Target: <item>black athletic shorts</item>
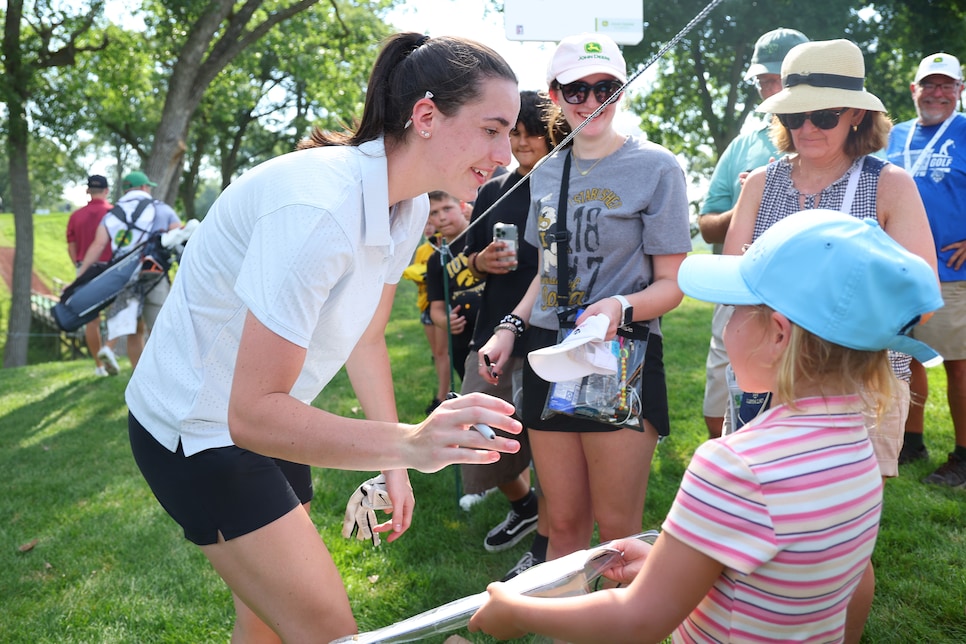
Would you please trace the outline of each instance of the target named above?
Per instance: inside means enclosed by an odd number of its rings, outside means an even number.
[[[135,461],[158,501],[183,529],[185,537],[199,546],[217,543],[219,531],[226,540],[245,535],[273,522],[299,505],[311,501],[313,494],[310,466],[263,456],[235,446],[208,449],[186,458],[180,444],[174,454],[164,447],[129,412],[129,436]]]
[[[527,429],[572,432],[598,432],[619,431],[621,427],[566,415],[555,415],[545,419],[540,419],[549,391],[550,383],[540,378],[530,366],[529,360],[525,360],[523,371],[523,403],[521,413],[523,422]],[[660,437],[669,436],[670,428],[666,380],[663,359],[663,338],[656,334],[650,334],[648,341],[642,373],[642,415],[657,431]],[[534,327],[530,327],[524,337],[526,353],[557,343],[557,331]]]

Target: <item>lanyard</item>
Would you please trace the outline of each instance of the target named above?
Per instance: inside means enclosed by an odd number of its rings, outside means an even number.
[[[914,179],[917,174],[919,169],[925,159],[931,155],[933,148],[957,114],[954,111],[942,124],[921,152],[914,165],[911,162],[911,155],[910,151],[911,143],[918,125],[918,122],[912,124],[906,139],[903,152],[904,166]]]

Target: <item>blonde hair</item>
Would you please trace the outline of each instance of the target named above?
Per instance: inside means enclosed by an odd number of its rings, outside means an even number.
[[[854,350],[828,341],[791,322],[791,332],[788,347],[780,359],[776,376],[777,384],[774,394],[778,402],[795,409],[794,401],[802,396],[797,393],[805,389],[829,396],[858,393],[865,403],[869,412],[879,419],[888,408],[895,390],[896,378],[891,367],[887,350],[875,351]],[[762,322],[774,311],[765,305],[755,307]]]
[[[852,159],[877,152],[887,146],[889,134],[892,128],[892,121],[884,112],[866,111],[865,115],[855,131],[850,129],[843,148],[847,156]],[[795,152],[796,150],[790,130],[783,125],[776,115],[772,115],[772,119],[769,131],[769,136],[779,152],[786,154]]]

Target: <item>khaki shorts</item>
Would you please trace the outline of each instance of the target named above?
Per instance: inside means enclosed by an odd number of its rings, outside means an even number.
[[[935,350],[946,360],[966,360],[966,280],[955,282],[943,282],[941,285],[944,304],[926,323],[913,328],[912,333],[913,337],[925,343]]]
[[[521,449],[515,454],[502,454],[500,460],[492,464],[480,465],[461,465],[462,488],[465,494],[476,494],[510,482],[516,478],[530,466],[531,453],[525,430],[520,435],[511,435],[495,429],[498,434],[516,439],[521,443]],[[491,385],[479,375],[478,366],[481,360],[477,351],[470,351],[465,362],[465,375],[461,387],[461,393],[482,392],[502,399],[512,403],[514,399],[514,382],[518,390],[521,386],[521,379],[518,374],[522,371],[523,357],[514,357],[503,367],[503,374],[497,385]]]
[[[715,304],[712,320],[712,333],[706,363],[706,382],[703,405],[703,415],[712,418],[720,418],[727,415],[728,405],[728,389],[724,371],[729,362],[723,340],[723,331],[734,310],[733,306]]]
[[[156,321],[161,308],[165,301],[170,291],[170,285],[169,278],[163,278],[149,291],[145,297],[143,305],[142,316],[145,323],[145,329],[148,334],[151,331]]]
[[[904,428],[909,410],[910,394],[909,383],[898,379],[895,385],[896,389],[892,404],[877,424],[873,418],[867,419],[867,430],[879,465],[881,476],[886,477],[898,477],[898,456],[903,444]]]

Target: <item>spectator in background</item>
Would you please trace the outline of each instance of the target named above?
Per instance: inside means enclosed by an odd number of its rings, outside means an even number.
[[[121,182],[125,192],[117,204],[121,211],[113,210],[102,221],[78,271],[81,275],[109,245],[115,255],[126,253],[148,239],[153,232],[175,230],[183,224],[173,209],[162,201],[154,199],[150,194],[151,188],[157,185],[142,172],[136,171],[126,175]],[[107,314],[109,340],[126,334],[127,354],[131,362],[132,370],[136,367],[143,349],[145,337],[151,330],[170,289],[170,279],[167,274],[159,275],[142,270],[138,282],[125,288],[111,305]]]
[[[548,559],[555,559],[589,546],[596,524],[601,542],[641,531],[651,461],[660,436],[667,436],[670,431],[660,318],[680,304],[683,295],[677,284],[677,269],[691,248],[685,174],[672,153],[643,137],[623,135],[613,124],[619,108],[615,100],[579,130],[570,147],[547,159],[531,177],[531,201],[524,240],[538,248],[540,269],[525,294],[479,351],[485,360],[480,374],[492,383],[503,378],[517,341],[526,329],[525,353],[558,343],[559,315],[574,307],[584,309],[575,325],[598,313],[608,319],[607,339],[614,338],[618,326],[638,322],[650,328],[640,392],[643,422],[640,431],[564,414],[541,418],[550,387],[526,362],[523,369],[522,405],[518,408],[527,431],[549,518]],[[563,138],[620,91],[627,79],[626,64],[618,45],[603,33],[587,33],[564,38],[553,53],[547,69],[553,137]],[[569,233],[553,243],[559,217]],[[568,294],[559,295],[558,286],[573,287]],[[492,371],[484,366],[488,357]]]
[[[428,260],[439,247],[439,238],[431,216],[427,221],[423,234],[425,240],[415,251],[412,263],[405,269],[402,276],[416,283],[417,287],[417,307],[420,313],[420,319],[430,350],[436,376],[437,386],[435,395],[424,411],[428,415],[444,400],[450,389],[450,369],[446,333],[435,325],[430,316],[426,285],[426,273]]]
[[[426,282],[430,316],[435,325],[445,333],[449,334],[448,343],[450,354],[449,361],[461,380],[464,376],[464,369],[482,295],[484,284],[473,275],[465,251],[466,237],[461,235],[468,225],[461,200],[443,191],[429,192],[430,208],[430,219],[443,239],[440,249],[433,253],[427,262]],[[445,264],[441,267],[442,257],[445,252],[446,257]],[[450,387],[455,391],[455,383],[450,383]]]
[[[99,175],[90,175],[87,180],[87,193],[90,197],[88,204],[73,212],[68,221],[66,232],[68,251],[78,275],[86,253],[94,241],[97,230],[105,214],[112,209],[112,205],[108,200],[108,183],[106,177]],[[119,365],[113,350],[114,341],[102,342],[101,327],[101,320],[99,315],[85,326],[85,338],[88,349],[95,362],[95,374],[99,376],[118,375]],[[109,262],[112,256],[111,248],[105,245],[99,255],[93,259],[97,262]]]
[[[731,221],[723,253],[738,256],[774,223],[801,210],[833,209],[861,219],[873,219],[898,243],[935,268],[936,261],[925,211],[912,178],[903,169],[872,155],[885,147],[892,124],[880,99],[864,89],[865,65],[861,49],[845,38],[799,44],[786,55],[782,65],[783,89],[759,105],[758,111],[773,114],[771,135],[782,158],[750,173],[743,187]],[[883,477],[897,477],[902,433],[909,406],[909,355],[893,351],[890,356],[898,382],[888,414],[869,418],[867,428]],[[871,560],[850,605],[845,643],[859,642],[874,596],[874,573]]]
[[[711,244],[715,254],[721,253],[732,214],[746,176],[752,169],[765,165],[778,155],[769,135],[769,120],[767,119],[753,131],[737,136],[721,155],[712,175],[698,221],[702,239]],[[728,406],[728,388],[725,374],[728,363],[728,358],[723,345],[722,332],[734,308],[715,303],[712,321],[712,332],[706,364],[706,382],[703,407],[705,421],[710,438],[720,437]],[[809,40],[803,33],[792,29],[778,28],[762,35],[756,42],[750,65],[745,75],[745,80],[753,80],[761,99],[767,99],[781,90],[781,64],[788,51],[793,47]]]
[[[918,118],[896,125],[890,134],[887,157],[890,161],[905,168],[914,179],[923,201],[931,230],[945,305],[923,324],[912,329],[913,336],[933,346],[944,358],[943,364],[947,378],[947,401],[955,435],[955,445],[946,462],[923,480],[928,483],[960,488],[966,487],[966,223],[961,204],[966,186],[966,117],[956,111],[963,89],[962,69],[957,57],[941,52],[925,57],[920,64],[910,88]],[[913,360],[910,409],[899,459],[900,465],[929,457],[923,441],[923,408],[929,391],[924,366]]]
[[[537,272],[538,250],[523,239],[530,202],[529,179],[523,179],[552,148],[548,128],[549,98],[534,91],[522,91],[519,118],[510,133],[511,151],[518,164],[514,170],[490,180],[481,188],[473,209],[473,223],[467,233],[466,252],[473,275],[485,283],[469,354],[466,359],[462,393],[480,391],[513,402],[521,397],[524,342],[515,342],[512,356],[494,385],[480,376],[479,369],[487,367],[477,351],[492,337],[494,329],[522,298]],[[537,532],[529,549],[503,579],[507,580],[529,568],[546,560],[549,530],[537,507],[543,505],[539,490],[531,489],[530,465],[531,453],[525,432],[520,435],[522,449],[517,454],[504,456],[498,463],[486,465],[462,465],[463,491],[476,495],[497,486],[512,505],[506,519],[489,531],[484,540],[485,550],[497,552],[511,548],[533,531]],[[507,250],[507,242],[493,238],[496,223],[516,226],[516,250]]]

